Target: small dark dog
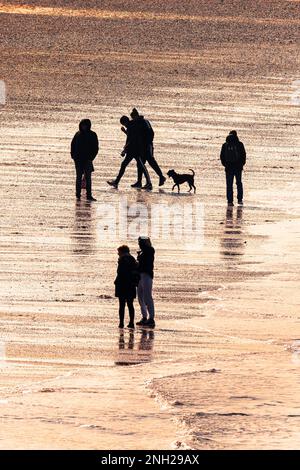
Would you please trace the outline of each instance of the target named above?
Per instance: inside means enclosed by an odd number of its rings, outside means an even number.
[[[172,192],[177,185],[178,189],[178,194],[180,191],[180,184],[187,182],[189,186],[190,187],[189,192],[194,188],[194,193],[196,192],[196,188],[194,184],[194,180],[195,172],[191,169],[189,170],[193,173],[192,175],[188,174],[179,174],[175,172],[176,171],[172,169],[167,172],[168,176],[173,178],[174,183],[175,183],[172,189]]]

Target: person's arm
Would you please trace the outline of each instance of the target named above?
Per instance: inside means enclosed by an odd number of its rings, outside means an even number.
[[[70,154],[71,152],[71,158],[74,160],[76,156],[76,148],[77,138],[77,134],[75,134],[72,140],[71,145],[71,149]]]
[[[98,138],[96,133],[93,133],[93,150],[92,159],[93,161],[96,157],[98,153],[99,149],[99,143]]]
[[[127,133],[127,138],[123,149],[121,153],[121,156],[125,157],[124,156],[126,155],[129,143],[128,135]]]
[[[127,137],[125,145],[122,152],[121,151],[121,156],[125,156],[127,152],[129,146],[132,139],[132,132],[129,132],[128,128],[126,133]]]
[[[222,147],[220,155],[220,159],[223,166],[225,167],[225,144],[223,144]]]
[[[241,142],[240,141],[240,146],[241,158],[243,166],[246,164],[246,151],[243,143]]]

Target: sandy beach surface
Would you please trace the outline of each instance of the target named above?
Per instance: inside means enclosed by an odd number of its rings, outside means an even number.
[[[0,383],[0,449],[291,449],[300,447],[300,330],[299,249],[300,227],[299,151],[300,101],[299,50],[300,1],[144,1],[140,2],[31,0],[0,2],[0,79],[6,83],[6,103],[0,105],[1,200],[0,215]],[[157,326],[156,330],[119,331],[113,284],[117,260],[116,246],[127,241],[135,255],[137,248],[135,216],[138,209],[144,210],[141,232],[147,223],[157,253],[154,286]],[[131,163],[117,191],[108,187],[105,181],[117,175],[124,138],[119,125],[119,118],[135,105],[151,120],[155,131],[155,154],[165,173],[171,168],[184,173],[191,167],[196,173],[197,195],[173,194],[170,179],[159,191],[157,177],[151,170],[154,192],[131,190],[137,168]],[[74,198],[74,170],[68,147],[81,119],[89,116],[101,142],[93,176],[95,204]],[[244,174],[245,206],[226,209],[224,173],[219,161],[220,148],[229,130],[237,129],[249,155]],[[186,220],[171,222],[157,234],[151,232],[158,218],[153,208],[160,205],[177,214],[182,210],[199,210],[202,223],[181,238]]]

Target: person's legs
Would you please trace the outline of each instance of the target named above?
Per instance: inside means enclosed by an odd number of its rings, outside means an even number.
[[[143,277],[143,273],[139,282],[137,292],[138,290],[138,300],[140,305],[142,317],[143,317],[143,320],[147,320],[147,307],[144,300],[144,289],[143,284],[144,286]]]
[[[135,315],[134,304],[133,306],[134,299],[130,298],[132,299],[127,299],[127,304],[129,312],[129,316],[130,320],[129,325],[130,327],[134,328],[134,319]]]
[[[122,328],[124,327],[124,322],[125,310],[126,300],[123,298],[119,298],[119,327]]]
[[[143,168],[141,164],[139,162],[137,158],[137,183],[140,187],[142,184]],[[143,165],[145,165],[146,161],[147,160],[143,157],[140,157],[140,160]]]
[[[235,174],[237,189],[237,196],[238,202],[242,202],[243,200],[243,192],[242,175],[242,170],[237,170],[236,169]]]
[[[153,280],[150,275],[146,274],[147,273],[142,273],[143,281],[144,301],[147,307],[147,308],[149,315],[149,320],[154,320],[155,313],[153,300],[152,293]]]
[[[153,145],[149,145],[147,149],[146,159],[150,165],[159,177],[161,181],[164,178],[163,174],[157,162],[154,157],[154,149]]]
[[[91,176],[91,172],[86,170],[84,173],[85,173],[86,185],[86,193],[88,198],[91,198],[92,196],[92,185]]]
[[[226,185],[227,199],[228,203],[233,203],[233,185],[234,175],[234,171],[226,169]]]
[[[80,198],[81,194],[82,176],[84,172],[82,166],[79,164],[80,163],[75,161],[76,175],[76,197],[79,198]]]
[[[141,182],[142,180],[142,175],[144,175],[146,180],[146,185],[150,185],[152,184],[151,181],[150,176],[146,167],[144,163],[143,164],[143,160],[141,157],[137,157],[139,158],[136,158],[137,162],[138,172],[138,182]]]
[[[133,157],[129,155],[125,155],[127,156],[124,158],[120,168],[119,173],[115,181],[117,185],[119,183],[125,172],[126,167],[128,166],[131,161],[132,161]]]

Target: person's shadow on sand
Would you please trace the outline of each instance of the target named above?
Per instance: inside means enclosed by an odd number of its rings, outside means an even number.
[[[154,343],[155,333],[153,330],[149,329],[143,329],[140,338],[140,342],[138,346],[139,349],[143,351],[152,351],[153,349]]]
[[[126,350],[124,349],[133,350],[134,348],[134,332],[132,331],[129,332],[128,344],[127,342],[126,344],[124,331],[120,331],[119,342],[119,350]]]
[[[75,208],[73,230],[71,234],[71,238],[74,242],[72,249],[73,253],[77,255],[90,255],[96,252],[96,209],[94,205],[87,201],[80,200],[76,202]]]
[[[226,213],[224,225],[224,230],[220,242],[221,246],[220,253],[223,258],[228,260],[234,257],[244,255],[245,249],[245,244],[243,228],[243,207],[238,205],[236,213],[234,207],[229,207],[226,209]]]

